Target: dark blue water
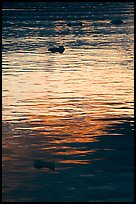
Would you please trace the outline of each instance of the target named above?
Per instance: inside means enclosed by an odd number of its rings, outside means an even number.
[[[134,95],[134,7],[133,2],[39,2],[3,2],[2,17],[2,197],[4,202],[117,202],[134,201]],[[33,164],[36,159],[55,162],[55,171],[47,168],[36,169]],[[47,52],[49,47],[62,45],[66,48],[63,54]],[[110,21],[119,17],[124,23],[115,25]],[[67,26],[72,22],[78,25]],[[82,22],[82,26],[77,24]]]

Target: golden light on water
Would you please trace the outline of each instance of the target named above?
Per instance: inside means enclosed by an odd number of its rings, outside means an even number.
[[[20,150],[16,147],[20,142],[20,135],[24,134],[21,141],[21,146],[25,148],[26,153],[30,155],[36,154],[35,149],[58,155],[82,155],[93,154],[98,149],[88,150],[81,150],[78,148],[69,148],[73,143],[82,144],[85,148],[85,144],[99,142],[99,137],[107,134],[106,131],[113,122],[111,118],[125,117],[133,115],[133,109],[132,105],[133,97],[133,66],[132,55],[128,61],[125,56],[126,51],[121,48],[115,46],[107,49],[83,48],[79,49],[73,48],[67,48],[63,55],[58,55],[46,53],[42,46],[37,51],[42,54],[34,53],[21,53],[8,55],[8,63],[11,68],[7,75],[3,74],[3,112],[3,120],[8,121],[15,121],[10,126],[10,133],[17,142],[11,145],[15,152]],[[84,164],[89,161],[81,160],[74,158],[72,160],[68,159],[59,159],[59,162],[66,163],[80,163]],[[129,69],[124,72],[124,66],[128,63],[130,64]],[[9,137],[9,131],[4,129],[3,134]],[[10,149],[9,144],[4,140],[4,146]],[[29,145],[26,139],[26,135],[29,135]],[[30,149],[30,143],[32,144]]]

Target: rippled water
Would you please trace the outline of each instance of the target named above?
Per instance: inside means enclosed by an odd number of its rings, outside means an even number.
[[[2,18],[2,117],[3,124],[2,129],[3,136],[2,143],[3,156],[2,179],[3,201],[16,202],[48,202],[52,201],[61,202],[69,201],[74,202],[82,201],[93,202],[98,201],[102,202],[115,201],[133,201],[133,124],[134,112],[133,108],[134,98],[134,37],[133,2],[127,2],[73,2],[69,3],[61,2],[19,2],[3,3]],[[51,160],[55,161],[56,170],[54,171],[44,168],[35,170],[33,163],[35,159]],[[49,47],[62,45],[66,48],[63,54],[47,52]],[[109,22],[116,17],[121,18],[124,23],[120,25],[114,25]],[[67,23],[73,21],[82,22],[82,26],[67,26]]]

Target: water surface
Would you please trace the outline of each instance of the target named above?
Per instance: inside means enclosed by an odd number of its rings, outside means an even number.
[[[133,2],[78,2],[67,3],[63,2],[12,2],[3,4],[2,19],[2,125],[3,135],[2,144],[3,157],[2,176],[3,202],[48,202],[52,201],[59,202],[84,202],[133,201],[133,139],[134,133],[133,129],[134,113],[133,109],[134,97],[134,25]],[[34,159],[55,160],[56,170],[42,169],[38,170],[33,167]],[[62,45],[66,48],[63,54],[47,52],[49,47]],[[124,23],[120,25],[114,25],[109,22],[116,17],[121,18]],[[82,22],[82,26],[67,26],[67,23],[73,21]]]

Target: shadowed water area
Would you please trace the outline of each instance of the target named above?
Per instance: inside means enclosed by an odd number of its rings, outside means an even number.
[[[134,117],[134,10],[133,2],[34,2],[7,2],[2,4],[2,192],[3,202],[85,202],[118,202],[134,201],[134,170],[133,147],[134,131],[133,127]],[[39,159],[46,162],[51,161],[55,162],[55,169],[43,168],[35,168],[34,161]],[[52,53],[47,50],[53,46],[58,47],[63,45],[66,50],[62,53]],[[120,24],[112,24],[111,20],[119,18],[124,22]]]

